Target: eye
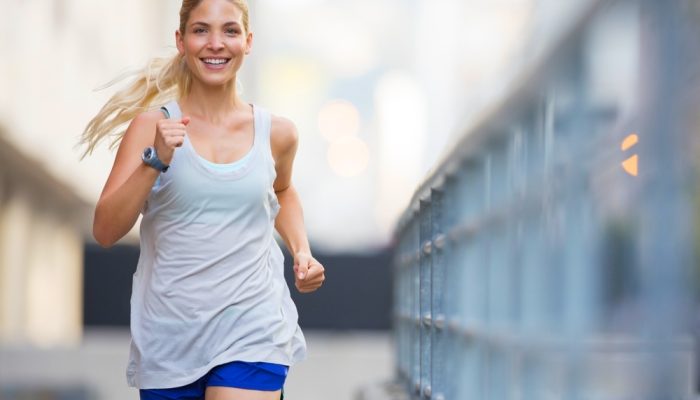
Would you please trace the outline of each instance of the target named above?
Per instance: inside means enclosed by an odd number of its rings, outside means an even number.
[[[238,29],[234,28],[228,28],[230,29],[226,29],[226,34],[232,36],[238,35],[240,33]]]
[[[197,34],[204,33],[207,31],[203,28],[199,27],[193,29],[193,33]]]

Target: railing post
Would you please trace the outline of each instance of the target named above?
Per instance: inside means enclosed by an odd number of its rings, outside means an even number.
[[[431,307],[432,303],[432,255],[433,251],[432,234],[432,210],[433,206],[431,197],[429,192],[421,198],[420,203],[419,219],[420,223],[420,291],[419,295],[420,307],[419,319],[420,343],[420,383],[418,393],[418,397],[425,398],[430,398],[431,391],[432,341],[431,327],[432,323]]]
[[[446,288],[445,283],[446,270],[444,250],[446,246],[445,225],[446,227],[444,204],[444,188],[445,182],[443,179],[431,192],[431,202],[432,260],[431,283],[432,287],[431,306],[431,345],[432,349],[430,398],[438,400],[444,400],[445,386],[445,376],[447,372],[445,365],[445,348],[446,344],[445,329],[445,318],[444,304]]]

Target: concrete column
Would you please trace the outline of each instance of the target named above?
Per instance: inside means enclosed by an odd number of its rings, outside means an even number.
[[[32,233],[31,256],[28,265],[26,300],[26,334],[32,343],[41,346],[76,345],[80,342],[82,323],[82,243],[77,231],[69,226],[57,216],[62,211],[55,208],[43,209],[41,212],[42,216]]]
[[[25,311],[26,307],[26,267],[30,246],[32,225],[33,221],[29,198],[25,193],[14,191],[11,181],[9,188],[10,197],[0,210],[0,342],[7,343],[19,343],[26,342],[23,330],[26,319]]]

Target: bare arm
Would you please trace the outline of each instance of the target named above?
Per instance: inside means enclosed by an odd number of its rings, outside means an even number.
[[[286,188],[276,193],[281,206],[280,211],[275,221],[275,227],[284,241],[291,254],[304,253],[311,254],[310,246],[305,231],[303,216],[303,211],[297,190],[291,185]]]
[[[144,164],[141,159],[141,153],[146,146],[155,145],[160,158],[168,165],[175,147],[181,146],[180,135],[184,136],[184,125],[180,128],[180,121],[165,120],[159,110],[141,114],[132,121],[120,144],[112,169],[96,206],[93,227],[93,234],[97,242],[104,247],[109,247],[118,241],[133,227],[155,181],[160,172]]]
[[[273,186],[278,198],[281,208],[274,225],[294,258],[294,264],[296,285],[299,291],[303,293],[314,291],[320,287],[325,279],[324,267],[316,260],[312,256],[304,224],[303,211],[298,194],[291,181],[293,163],[298,144],[298,134],[296,128],[292,122],[282,118],[274,117],[271,130],[271,143],[277,176]]]

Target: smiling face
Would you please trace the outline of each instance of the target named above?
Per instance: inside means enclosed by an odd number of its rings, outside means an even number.
[[[252,33],[246,31],[247,19],[242,10],[230,0],[202,0],[197,6],[192,9],[187,20],[183,25],[184,29],[179,30],[176,34],[176,39],[178,51],[184,58],[194,80],[208,86],[219,86],[231,84],[235,81],[236,74],[246,56],[250,51],[252,43]]]

